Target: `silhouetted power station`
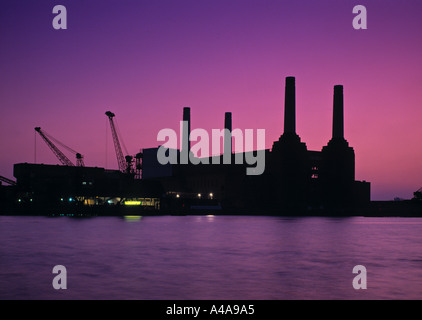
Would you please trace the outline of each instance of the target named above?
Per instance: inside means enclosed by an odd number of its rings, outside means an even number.
[[[49,203],[59,207],[70,206],[84,208],[100,208],[99,211],[116,210],[150,210],[167,213],[188,213],[198,209],[212,210],[229,214],[234,213],[244,213],[292,215],[334,210],[352,209],[367,206],[370,201],[370,182],[355,180],[355,152],[344,137],[344,119],[343,86],[339,85],[334,86],[332,137],[321,151],[310,151],[296,132],[296,90],[294,77],[286,77],[285,84],[284,131],[270,149],[243,152],[239,153],[233,152],[232,121],[232,113],[226,111],[224,121],[223,153],[205,158],[196,158],[202,161],[161,164],[156,157],[159,147],[144,149],[134,157],[130,156],[123,157],[113,120],[114,114],[110,112],[106,113],[110,120],[120,170],[106,170],[102,168],[63,165],[59,166],[22,163],[14,165],[14,175],[17,180],[17,201],[22,204],[35,203],[42,205]],[[165,149],[166,153],[175,152],[179,161],[184,153],[191,154],[191,145],[189,137],[191,130],[191,108],[183,108],[184,134],[180,150]],[[247,160],[259,154],[265,156],[265,169],[262,174],[248,174],[246,169],[251,167]],[[136,165],[132,166],[132,160],[136,158]]]
[[[274,190],[279,195],[280,205],[284,203],[304,203],[311,206],[318,205],[332,207],[361,205],[370,201],[370,183],[363,181],[355,181],[355,155],[353,149],[344,137],[343,98],[343,86],[339,85],[334,86],[333,109],[333,119],[332,138],[321,151],[308,151],[305,143],[301,142],[295,130],[295,78],[287,76],[286,81],[284,131],[279,140],[274,142],[270,158],[270,166],[274,180]]]
[[[285,91],[284,131],[278,140],[274,142],[271,150],[262,150],[265,155],[265,172],[260,175],[247,175],[244,170],[248,165],[246,161],[236,162],[235,158],[246,159],[246,153],[236,154],[232,152],[232,137],[226,133],[232,131],[232,113],[226,112],[224,122],[225,132],[223,154],[219,156],[219,161],[208,160],[203,162],[210,164],[175,164],[164,168],[158,165],[155,155],[156,149],[150,151],[151,158],[144,153],[143,175],[145,179],[152,179],[159,181],[169,196],[173,197],[172,205],[186,205],[195,198],[205,198],[217,200],[222,207],[228,210],[276,212],[290,213],[324,209],[354,208],[364,206],[370,202],[370,182],[355,180],[355,155],[344,136],[343,101],[343,87],[339,85],[334,87],[333,109],[333,125],[332,138],[321,151],[309,151],[296,132],[296,116],[295,77],[287,77]],[[190,108],[184,108],[183,120],[187,122],[190,133]],[[223,156],[229,152],[232,160],[230,164],[223,164]],[[191,149],[189,144],[181,148]]]

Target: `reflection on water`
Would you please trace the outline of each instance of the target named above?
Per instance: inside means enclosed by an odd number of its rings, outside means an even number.
[[[125,221],[130,222],[137,222],[141,220],[142,216],[124,216]]]
[[[210,216],[164,216],[158,217],[140,216],[80,218],[64,217],[0,217],[0,299],[422,299],[422,218],[330,218],[306,217],[298,218],[235,216]],[[365,265],[369,284],[367,290],[355,290],[351,284],[355,276],[352,272],[354,265]],[[54,265],[64,265],[67,270],[67,290],[54,290],[52,285]]]

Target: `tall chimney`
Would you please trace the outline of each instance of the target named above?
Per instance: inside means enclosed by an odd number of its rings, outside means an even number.
[[[183,132],[188,134],[187,135],[187,136],[182,138],[182,151],[186,151],[187,149],[187,154],[189,154],[190,150],[190,141],[189,136],[191,131],[190,116],[190,108],[188,107],[184,107],[183,112],[184,129]],[[187,124],[187,130],[185,127]]]
[[[231,112],[226,112],[225,115],[225,123],[224,142],[224,154],[227,155],[231,155],[232,151],[232,137],[231,133],[232,129],[232,116]]]
[[[285,90],[285,105],[284,126],[284,133],[295,133],[295,77],[286,77]]]
[[[341,85],[335,85],[334,88],[333,111],[333,127],[332,138],[335,139],[344,139],[344,128],[343,95],[343,86]]]

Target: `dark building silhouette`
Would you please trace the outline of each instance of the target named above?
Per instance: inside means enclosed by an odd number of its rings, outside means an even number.
[[[270,149],[239,153],[233,153],[232,120],[232,112],[226,112],[224,119],[223,154],[200,159],[194,158],[195,165],[190,162],[191,147],[189,139],[191,124],[191,108],[183,108],[183,133],[181,150],[167,150],[166,152],[175,151],[177,162],[163,165],[158,162],[157,155],[158,148],[142,149],[142,179],[133,179],[133,175],[128,175],[121,172],[96,168],[40,165],[34,164],[15,164],[14,170],[19,194],[36,199],[40,202],[58,203],[64,198],[78,199],[85,205],[106,204],[106,203],[135,205],[140,204],[169,213],[181,211],[186,212],[194,208],[207,208],[220,209],[227,213],[245,213],[294,215],[299,214],[310,214],[315,211],[352,209],[370,204],[370,183],[363,181],[355,181],[355,152],[344,137],[344,118],[343,85],[334,85],[332,137],[321,151],[308,150],[306,145],[300,138],[296,131],[296,90],[294,77],[287,77],[285,83],[284,127],[282,134]],[[259,175],[246,175],[246,169],[251,167],[246,160],[260,152],[265,155],[265,171]]]
[[[295,112],[296,106],[295,81],[295,77],[287,77],[285,89],[285,106],[284,131],[279,140],[274,142],[270,156],[270,164],[269,168],[272,178],[273,192],[275,192],[272,199],[278,199],[273,205],[287,207],[294,207],[306,205],[309,196],[310,170],[310,161],[307,149],[306,144],[302,142],[296,132],[296,123]]]
[[[169,195],[177,195],[180,203],[183,195],[194,197],[212,194],[214,199],[218,201],[225,208],[231,210],[261,210],[274,213],[281,212],[285,213],[306,212],[312,209],[330,209],[353,208],[368,204],[370,200],[370,183],[363,181],[355,181],[355,157],[353,149],[344,137],[344,124],[343,87],[339,85],[334,86],[333,113],[333,127],[332,138],[321,151],[308,150],[306,145],[296,132],[296,90],[294,77],[286,77],[285,89],[284,131],[278,140],[274,142],[271,150],[264,150],[265,154],[266,170],[262,175],[254,176],[246,175],[245,170],[248,166],[245,162],[246,153],[236,154],[232,152],[232,138],[230,133],[232,129],[232,114],[226,111],[224,123],[225,130],[223,155],[211,157],[205,162],[210,164],[185,165],[181,164],[172,165],[172,174],[163,179],[161,174],[161,179]],[[230,164],[223,164],[223,159],[228,153],[232,154]],[[219,164],[210,165],[215,157],[219,158]],[[241,164],[236,164],[235,157],[243,159]],[[148,167],[144,167],[144,172],[150,171]]]
[[[358,187],[355,184],[355,154],[353,148],[349,146],[348,141],[344,138],[343,95],[343,86],[337,84],[334,88],[333,115],[333,121],[332,138],[322,150],[322,160],[320,172],[321,183],[324,191],[323,196],[325,202],[332,205],[349,204],[353,203],[355,197],[355,193],[354,189]]]
[[[19,163],[14,165],[14,175],[18,181],[15,192],[16,197],[15,202],[18,208],[39,210],[42,214],[47,214],[42,210],[62,208],[81,209],[85,206],[101,206],[114,207],[132,201],[140,202],[140,206],[149,209],[159,209],[159,199],[163,192],[160,185],[153,180],[135,180],[132,175],[125,174],[117,170],[107,170],[103,168],[91,167]]]

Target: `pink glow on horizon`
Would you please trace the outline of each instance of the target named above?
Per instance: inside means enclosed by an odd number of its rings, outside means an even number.
[[[296,76],[296,131],[310,150],[321,150],[331,137],[333,86],[339,84],[344,85],[345,135],[356,154],[356,179],[372,182],[372,200],[388,200],[394,197],[411,198],[413,192],[422,187],[422,151],[420,140],[422,133],[422,62],[422,22],[419,16],[422,5],[416,2],[397,5],[376,1],[367,1],[368,17],[368,30],[355,31],[352,27],[354,1],[335,2],[331,1],[266,2],[254,1],[163,1],[161,6],[149,1],[127,1],[124,5],[117,2],[64,0],[69,16],[69,30],[56,32],[51,26],[51,1],[28,2],[24,11],[21,5],[9,0],[0,20],[0,43],[2,47],[0,103],[2,107],[0,174],[12,178],[13,163],[34,161],[34,127],[39,126],[63,142],[84,155],[86,166],[105,166],[116,169],[117,165],[105,111],[113,111],[128,151],[134,154],[140,149],[158,146],[157,133],[164,128],[178,129],[183,107],[191,107],[192,128],[214,129],[224,127],[224,112],[229,111],[233,113],[233,128],[266,129],[266,147],[271,148],[273,141],[278,139],[283,129],[284,82],[286,76]],[[57,160],[44,143],[37,138],[37,162],[56,164]]]

